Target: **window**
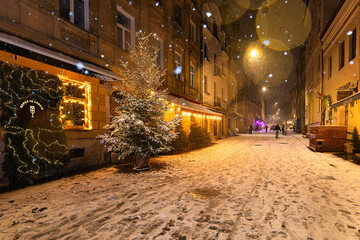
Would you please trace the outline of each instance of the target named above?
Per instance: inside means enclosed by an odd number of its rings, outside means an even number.
[[[330,79],[332,75],[332,56],[330,56],[329,59],[328,65],[329,63],[328,70],[328,78]]]
[[[216,84],[214,81],[214,105],[216,105],[216,94],[217,96],[216,88]]]
[[[209,60],[208,55],[208,46],[205,42],[204,45],[204,50],[203,48],[204,54],[204,59]]]
[[[61,118],[63,125],[65,129],[91,129],[90,114],[90,105],[91,107],[90,98],[90,85],[82,82],[78,82],[73,80],[69,80],[68,78],[60,76],[60,79],[64,81],[65,93],[64,99],[63,103],[61,107]]]
[[[60,0],[59,3],[59,12],[61,17],[66,19],[75,25],[83,29],[88,30],[89,30],[89,0]]]
[[[195,64],[194,66],[191,62],[190,67],[190,85],[195,88],[196,86],[196,77],[195,73],[196,69],[195,68]]]
[[[134,46],[135,42],[135,33],[134,35],[135,29],[135,24],[134,19],[133,17],[118,6],[117,9],[118,10],[116,18],[117,20],[117,32],[118,46],[124,51],[128,52],[129,50],[129,46]]]
[[[208,88],[208,77],[206,76],[204,76],[204,93],[209,93]]]
[[[217,136],[217,122],[215,119],[213,122],[213,125],[214,123],[213,128],[214,136]]]
[[[213,24],[213,34],[216,38],[217,36],[218,33],[216,32],[218,32],[216,20],[214,17]]]
[[[196,28],[195,24],[191,21],[190,22],[190,40],[194,42],[196,42]]]
[[[173,19],[181,28],[182,24],[182,18],[181,9],[176,2],[175,4],[174,2],[174,19]]]
[[[341,44],[340,42],[339,49],[339,71],[344,65],[344,61],[345,57],[344,59],[345,49],[345,45],[344,40]]]
[[[214,54],[214,76],[221,76],[221,69],[217,64],[217,56],[218,55]]]
[[[225,67],[224,62],[222,62],[222,68],[221,72],[222,70],[222,75],[226,76]]]
[[[153,39],[152,37],[152,47],[153,45],[154,49],[158,49],[157,64],[160,68],[162,70],[164,70],[164,50],[163,41],[162,39],[158,37],[154,37]]]
[[[176,52],[175,51],[174,60],[174,74],[176,79],[181,81],[182,79],[182,59],[181,55]]]
[[[119,91],[115,91],[111,94],[110,101],[110,116],[113,117],[118,115],[117,110],[118,107],[120,107],[120,102],[118,102],[124,98],[124,96],[120,94],[122,93]]]
[[[223,102],[224,100],[224,89],[222,87],[221,98]]]
[[[350,61],[356,57],[356,28],[355,28],[352,33],[349,37],[349,61]]]

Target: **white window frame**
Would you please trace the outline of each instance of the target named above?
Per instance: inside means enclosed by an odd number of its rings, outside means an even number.
[[[122,14],[126,17],[130,19],[131,25],[130,33],[131,35],[131,44],[130,42],[131,47],[134,47],[135,45],[135,18],[124,10],[121,6],[117,5],[117,12],[121,13]],[[121,48],[124,52],[126,49],[126,45],[125,34],[123,34],[122,37],[122,44]],[[119,27],[121,29],[124,31],[129,31],[129,29],[118,23],[117,24],[117,32]]]
[[[85,30],[89,31],[89,0],[83,0],[84,4],[84,28]],[[74,10],[74,0],[70,0],[70,12],[73,13],[69,16],[70,18],[70,22],[74,24],[75,19]]]
[[[190,64],[190,85],[195,88],[196,88],[196,68],[194,64],[193,63],[192,61]]]
[[[182,73],[183,69],[182,64],[182,55],[176,51],[174,53],[174,71],[180,66],[182,70],[180,74],[176,74],[174,73],[176,79],[180,81],[182,81]],[[176,55],[179,56],[180,62],[177,61],[175,57]]]
[[[190,19],[190,40],[194,42],[195,44],[196,40],[196,26]]]

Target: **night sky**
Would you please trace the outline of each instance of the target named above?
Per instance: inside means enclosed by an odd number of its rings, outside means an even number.
[[[261,89],[266,88],[262,93],[266,104],[266,115],[275,115],[279,108],[281,113],[277,115],[282,117],[276,121],[280,123],[290,117],[290,103],[291,97],[290,92],[296,85],[296,68],[299,51],[299,46],[303,45],[306,40],[310,30],[311,24],[311,19],[310,14],[304,2],[300,0],[287,1],[261,0],[250,1],[244,0],[238,0],[236,1],[218,1],[219,8],[223,19],[223,25],[228,32],[227,40],[231,50],[230,52],[231,58],[237,61],[246,79],[251,80]]]

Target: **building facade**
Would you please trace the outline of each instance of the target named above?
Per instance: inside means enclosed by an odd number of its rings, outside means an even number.
[[[216,3],[211,2],[203,4],[203,9],[202,16],[204,20],[204,25],[202,29],[203,33],[203,62],[202,66],[203,92],[203,105],[223,115],[222,121],[205,123],[210,130],[211,136],[216,137],[220,137],[227,134],[226,129],[227,104],[228,98],[227,84],[228,74],[230,74],[228,66],[229,58],[225,50],[225,33],[221,30],[222,22],[220,13]]]
[[[360,109],[359,76],[360,72],[359,49],[360,7],[358,1],[353,0],[342,1],[322,35],[321,41],[323,42],[322,47],[324,63],[324,67],[323,94],[326,98],[326,113],[330,112],[332,114],[325,114],[324,124],[328,125],[336,125],[347,126],[348,132],[348,139],[351,139],[351,134],[354,128],[360,129]]]
[[[116,107],[113,97],[116,91],[113,86],[122,87],[121,82],[125,80],[120,77],[120,61],[126,61],[130,48],[135,46],[136,33],[142,31],[153,35],[152,42],[154,49],[159,48],[158,65],[167,72],[163,86],[170,93],[168,101],[172,103],[172,114],[182,114],[185,129],[189,131],[191,124],[197,122],[208,130],[215,137],[227,136],[225,116],[226,117],[228,85],[226,74],[228,62],[225,52],[220,48],[219,58],[216,62],[222,69],[215,92],[213,102],[206,100],[207,104],[203,104],[203,76],[201,67],[203,63],[203,34],[202,1],[170,0],[166,1],[154,0],[145,1],[139,0],[128,1],[120,0],[105,1],[95,0],[57,0],[19,1],[2,0],[0,27],[0,61],[7,64],[39,70],[59,77],[68,90],[61,107],[63,126],[69,149],[73,154],[69,167],[98,165],[110,160],[105,147],[96,137],[105,132],[103,128],[109,121]],[[72,94],[74,88],[82,93],[80,97]],[[4,142],[0,141],[0,152],[4,151]],[[4,154],[0,154],[0,165],[4,160]],[[0,128],[1,140],[3,140],[3,129]],[[4,176],[0,169],[0,178]],[[222,98],[215,100],[215,96]],[[234,85],[235,78],[231,80]]]
[[[324,85],[323,84],[323,63],[322,48],[321,35],[328,22],[339,4],[340,0],[332,1],[320,1],[311,0],[307,3],[312,16],[312,25],[310,33],[306,42],[306,51],[305,58],[306,64],[305,103],[305,124],[309,126],[321,124],[321,99]]]

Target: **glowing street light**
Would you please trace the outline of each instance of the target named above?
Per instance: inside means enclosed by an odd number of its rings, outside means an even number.
[[[266,92],[267,90],[266,86],[265,88],[264,86],[262,89],[263,92]]]
[[[252,57],[256,57],[258,55],[258,51],[255,49],[253,49],[250,53],[251,58]]]

